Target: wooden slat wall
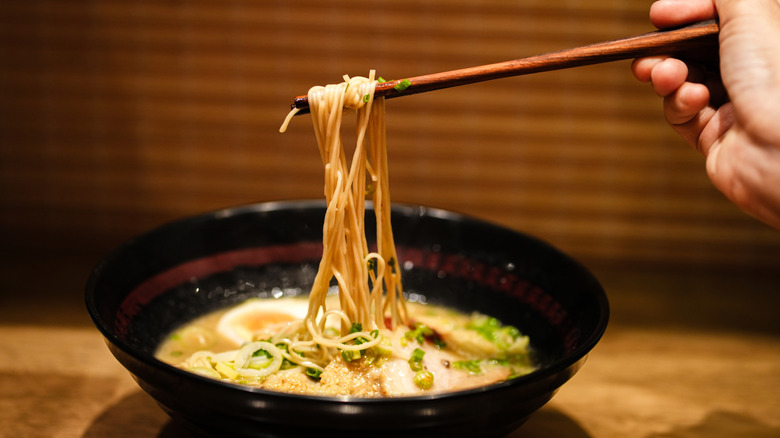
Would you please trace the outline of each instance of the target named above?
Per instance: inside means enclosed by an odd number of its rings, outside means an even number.
[[[646,17],[650,1],[570,0],[415,0],[322,2],[282,0],[165,1],[161,2],[25,0],[0,3],[0,237],[6,250],[106,250],[129,237],[168,220],[221,207],[266,200],[321,197],[322,175],[308,118],[299,116],[285,135],[276,132],[292,99],[313,85],[340,81],[341,74],[365,75],[371,67],[387,78],[398,78],[527,56],[652,30]],[[539,236],[589,263],[605,262],[774,268],[780,266],[780,234],[740,212],[714,190],[704,174],[702,158],[679,140],[664,123],[659,102],[647,85],[634,81],[625,62],[477,84],[388,102],[393,201],[439,206],[478,216]]]

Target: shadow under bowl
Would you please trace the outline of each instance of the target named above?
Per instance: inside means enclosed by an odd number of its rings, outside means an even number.
[[[170,223],[131,240],[106,257],[94,268],[86,287],[86,306],[93,321],[104,337],[110,351],[169,415],[199,432],[221,436],[277,437],[310,436],[314,433],[370,431],[373,437],[408,436],[499,437],[516,429],[578,371],[606,328],[609,310],[604,290],[590,272],[570,257],[539,239],[470,217],[442,210],[415,206],[393,206],[392,220],[405,293],[410,299],[448,307],[467,312],[478,311],[515,326],[530,337],[538,369],[528,375],[476,389],[424,396],[389,398],[321,397],[273,392],[209,379],[170,366],[154,358],[155,349],[172,330],[196,317],[255,297],[272,299],[281,295],[306,295],[314,279],[322,249],[322,225],[326,207],[321,201],[286,201],[250,205],[213,212]],[[367,214],[366,229],[373,227],[373,214]]]

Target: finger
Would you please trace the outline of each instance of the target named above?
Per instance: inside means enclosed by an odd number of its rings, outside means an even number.
[[[707,133],[712,133],[710,122],[717,113],[716,109],[706,104],[708,92],[705,86],[698,84],[686,83],[678,92],[666,97],[664,101],[664,112],[672,128],[691,146],[706,156],[714,139]]]
[[[685,82],[673,93],[667,96],[664,100],[664,113],[669,123],[673,125],[679,125],[687,123],[700,113],[704,109],[708,106],[710,97],[709,89],[702,84]]]
[[[640,82],[650,82],[653,68],[658,64],[668,58],[668,56],[654,56],[652,57],[638,58],[633,61],[631,68],[634,75]]]
[[[710,136],[704,134],[709,131],[710,123],[713,117],[717,112],[712,107],[707,107],[692,117],[688,122],[676,125],[671,125],[674,130],[690,145],[706,157],[712,146],[712,140]]]
[[[650,12],[650,18],[652,23],[657,27],[664,28],[715,18],[717,14],[713,0],[659,0],[651,5]]]
[[[732,129],[736,121],[733,105],[728,102],[720,107],[711,116],[706,118],[707,123],[699,137],[699,143],[697,148],[703,153],[705,157],[709,156],[712,151],[716,149],[717,145],[721,144],[727,132]],[[709,112],[710,108],[702,112],[704,113]]]
[[[681,60],[673,58],[668,58],[654,65],[651,72],[651,82],[656,93],[661,97],[665,97],[673,93],[685,83],[689,75],[689,70],[687,65]]]

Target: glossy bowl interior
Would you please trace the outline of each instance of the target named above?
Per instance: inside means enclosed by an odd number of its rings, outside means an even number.
[[[480,311],[513,325],[529,335],[540,369],[526,376],[474,390],[417,397],[374,399],[302,396],[265,391],[212,380],[171,367],[153,358],[153,352],[164,337],[177,326],[205,313],[251,298],[306,294],[314,278],[320,257],[324,204],[317,201],[292,201],[257,204],[209,213],[168,224],[128,242],[104,259],[93,271],[86,288],[86,304],[93,321],[105,338],[110,351],[167,413],[196,430],[220,436],[310,436],[314,433],[371,431],[371,436],[501,436],[514,430],[546,402],[581,367],[588,352],[596,345],[608,323],[608,302],[600,284],[583,266],[541,240],[463,215],[426,207],[396,206],[393,210],[393,225],[406,294],[412,298],[469,312]]]

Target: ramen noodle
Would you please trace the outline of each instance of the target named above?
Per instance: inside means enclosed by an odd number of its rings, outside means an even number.
[[[403,296],[402,271],[397,256],[391,227],[384,98],[373,96],[377,82],[373,70],[368,77],[345,77],[343,83],[312,87],[307,94],[324,173],[324,193],[327,206],[323,226],[323,253],[308,299],[251,300],[234,308],[205,316],[175,331],[159,349],[157,356],[167,362],[208,377],[280,391],[315,395],[402,396],[454,390],[484,385],[531,372],[533,367],[529,358],[528,338],[514,328],[486,315],[458,313],[444,308],[407,303]],[[357,121],[354,149],[346,151],[340,132],[344,114],[355,111]],[[366,234],[366,198],[372,200],[376,226],[376,249],[370,251]],[[291,111],[280,130],[284,131],[296,110]]]

